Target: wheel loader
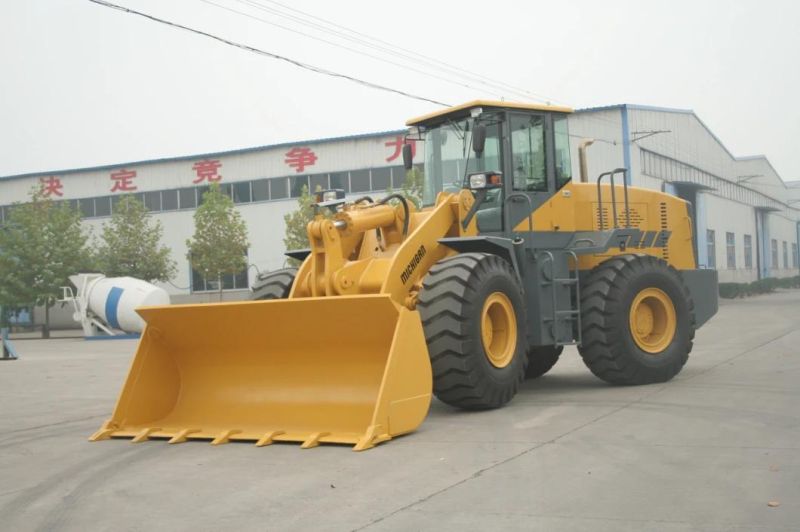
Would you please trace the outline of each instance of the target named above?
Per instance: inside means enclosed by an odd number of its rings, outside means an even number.
[[[554,365],[565,345],[575,345],[589,370],[609,384],[638,385],[668,381],[682,369],[692,348],[694,332],[717,311],[717,278],[715,270],[698,269],[693,250],[691,211],[687,202],[666,193],[628,186],[628,169],[612,169],[590,183],[585,170],[585,142],[580,148],[581,176],[572,178],[566,107],[475,101],[410,120],[407,142],[424,142],[424,182],[421,208],[398,193],[376,201],[368,197],[346,199],[342,190],[321,191],[314,206],[317,214],[307,226],[310,248],[286,253],[302,262],[298,268],[281,270],[258,278],[252,301],[139,308],[147,324],[112,417],[91,437],[91,441],[119,437],[139,442],[158,437],[175,444],[195,439],[217,444],[246,440],[262,446],[278,442],[300,442],[305,449],[324,443],[348,444],[360,451],[414,430],[424,421],[433,395],[456,408],[475,410],[498,408],[511,401],[524,379],[541,376]],[[407,168],[411,166],[410,145],[403,150]]]

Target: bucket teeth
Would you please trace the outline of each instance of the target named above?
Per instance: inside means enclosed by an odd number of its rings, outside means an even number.
[[[264,434],[255,444],[255,446],[260,447],[270,445],[272,444],[275,437],[282,434],[285,434],[285,431],[279,430],[274,430],[276,431],[271,431]]]
[[[112,434],[117,429],[100,429],[90,436],[89,441],[93,442],[110,439]]]
[[[318,446],[320,442],[319,443],[320,438],[327,436],[331,433],[327,432],[317,432],[312,434],[305,440],[301,446],[301,449],[308,449],[313,448]]]
[[[179,432],[168,441],[169,444],[175,444],[182,443],[186,442],[190,434],[200,432],[200,429],[183,429]]]
[[[131,443],[139,443],[148,440],[150,435],[155,432],[161,430],[161,428],[145,428],[140,431],[131,441]]]
[[[218,436],[211,441],[211,445],[220,445],[224,444],[229,443],[231,436],[238,434],[242,432],[242,430],[226,430],[221,432]]]
[[[90,436],[89,441],[92,442],[110,439],[112,434],[119,429],[118,425],[109,419],[104,422],[100,429]]]

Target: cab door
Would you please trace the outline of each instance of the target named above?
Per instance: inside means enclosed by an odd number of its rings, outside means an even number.
[[[508,143],[506,183],[506,206],[510,227],[514,227],[530,215],[531,209],[535,210],[553,195],[555,188],[552,156],[547,155],[553,153],[552,138],[552,117],[547,114],[519,113],[509,113],[507,122],[508,126]],[[528,201],[520,195],[527,195]]]

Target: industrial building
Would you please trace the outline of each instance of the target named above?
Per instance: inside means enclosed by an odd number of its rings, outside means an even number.
[[[173,301],[204,300],[204,293],[218,289],[193,272],[186,255],[185,241],[193,234],[193,214],[208,184],[218,181],[235,202],[249,230],[248,270],[222,280],[230,298],[241,298],[258,272],[284,267],[284,215],[295,209],[302,187],[342,188],[349,194],[379,194],[389,188],[400,188],[405,177],[401,153],[405,129],[345,137],[295,142],[230,151],[126,163],[115,165],[0,177],[0,216],[6,217],[9,204],[25,201],[32,186],[40,186],[51,199],[71,202],[82,210],[86,223],[97,236],[121,194],[137,194],[164,228],[164,241],[178,265],[178,273],[165,287],[173,296]],[[747,282],[762,278],[798,275],[798,244],[800,240],[800,189],[795,182],[788,187],[764,156],[735,157],[693,111],[623,104],[576,111],[568,120],[573,170],[578,168],[578,145],[584,137],[596,140],[588,149],[590,177],[613,168],[629,168],[629,184],[667,191],[692,203],[696,253],[700,267],[718,269],[720,282]],[[416,143],[414,162],[421,166],[424,156],[422,143]]]

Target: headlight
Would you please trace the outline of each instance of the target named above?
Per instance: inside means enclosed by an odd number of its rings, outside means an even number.
[[[315,193],[315,203],[320,204],[324,206],[329,204],[332,202],[340,202],[344,200],[345,194],[344,190],[340,189],[331,189],[329,190],[320,191]]]
[[[470,185],[470,189],[478,189],[485,188],[486,182],[486,174],[474,174],[469,177]]]
[[[502,174],[499,172],[481,172],[479,173],[470,174],[468,177],[469,188],[473,190],[499,188],[502,184]]]

